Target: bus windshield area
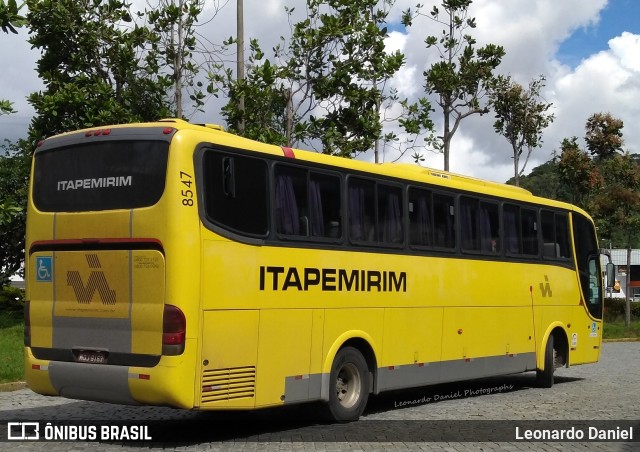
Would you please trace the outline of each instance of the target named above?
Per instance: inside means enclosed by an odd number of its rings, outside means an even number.
[[[155,204],[160,198],[164,190],[167,164],[169,143],[162,141],[132,141],[115,140],[89,143],[45,150],[35,153],[33,193],[34,203],[39,210],[50,212],[56,211],[68,212],[95,211],[144,207]]]

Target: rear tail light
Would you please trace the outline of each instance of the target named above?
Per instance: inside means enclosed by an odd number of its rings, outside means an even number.
[[[163,355],[178,355],[184,352],[186,332],[186,319],[183,313],[178,307],[171,305],[165,305],[163,317],[163,330],[162,343]]]
[[[24,345],[29,348],[31,344],[30,323],[30,301],[25,301],[24,312]]]

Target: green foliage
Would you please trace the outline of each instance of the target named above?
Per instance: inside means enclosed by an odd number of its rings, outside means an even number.
[[[257,40],[251,38],[250,43],[249,70],[244,80],[235,79],[231,70],[227,69],[226,73],[217,79],[225,88],[229,101],[222,109],[222,113],[231,131],[238,132],[237,124],[244,123],[244,129],[241,135],[263,142],[279,145],[290,145],[285,114],[287,107],[290,90],[285,89],[283,83],[280,79],[283,69],[265,58]],[[244,102],[244,109],[239,108],[241,98]],[[295,131],[299,134],[300,130]]]
[[[570,201],[570,196],[567,185],[561,180],[558,167],[557,159],[552,159],[536,167],[528,174],[520,177],[520,187],[527,189],[537,196],[564,201]],[[507,181],[508,184],[515,185],[515,178],[512,178]]]
[[[605,322],[612,322],[619,321],[624,318],[626,301],[622,298],[606,298],[604,302],[604,318]],[[632,321],[640,321],[640,302],[633,302],[631,305],[631,315]]]
[[[215,46],[209,42],[205,45],[197,32],[199,19],[203,12],[205,5],[205,0],[156,0],[155,4],[148,3],[151,8],[146,11],[146,16],[156,36],[150,43],[154,54],[160,61],[163,73],[167,73],[172,86],[173,94],[171,98],[171,104],[172,116],[180,118],[185,116],[183,108],[183,94],[186,94],[193,103],[194,108],[201,111],[207,96],[215,94],[216,89],[214,85],[210,85],[206,88],[208,95],[203,90],[203,83],[195,80],[200,70],[200,64],[197,59],[196,55],[207,55],[209,59],[215,54],[225,51],[224,46]],[[213,16],[217,14],[219,1],[207,1],[209,7],[214,10]]]
[[[577,142],[577,136],[570,139],[566,138],[561,142],[561,153],[558,160],[558,164],[557,168],[560,179],[569,194],[568,201],[588,210],[588,203],[592,192],[598,181],[600,174],[595,164],[584,150],[581,150]]]
[[[496,120],[494,124],[495,131],[505,137],[510,144],[513,152],[515,185],[519,186],[519,180],[524,171],[533,149],[542,145],[542,130],[547,127],[554,120],[554,115],[547,112],[553,104],[540,101],[541,90],[544,86],[545,77],[541,76],[531,81],[527,89],[509,77],[499,76],[490,83],[490,104],[495,113]],[[527,152],[522,160],[525,147]]]
[[[399,125],[412,133],[431,127],[428,103],[410,104],[385,91],[385,85],[404,63],[404,56],[400,52],[386,53],[384,47],[384,40],[387,35],[386,22],[393,0],[376,1],[372,0],[307,0],[307,17],[292,25],[290,40],[283,38],[274,49],[274,57],[268,60],[256,40],[252,40],[250,46],[251,53],[246,80],[234,80],[230,70],[220,81],[231,99],[222,112],[231,130],[236,130],[238,124],[245,124],[244,136],[290,146],[303,143],[310,147],[320,143],[322,152],[349,157],[372,148],[377,149],[379,142],[394,142],[397,138],[393,133],[383,134],[383,125],[380,116],[381,109],[389,109],[392,102],[399,102],[407,114]],[[240,99],[244,99],[244,110],[240,108]],[[290,16],[294,9],[285,9]]]
[[[3,32],[8,33],[10,32],[16,34],[18,33],[17,29],[25,24],[25,18],[19,14],[20,9],[25,5],[23,4],[18,6],[16,0],[0,0],[0,28]],[[12,103],[8,100],[0,99],[0,116],[7,114],[15,113]]]
[[[623,121],[614,117],[609,113],[596,113],[589,117],[586,124],[586,134],[585,139],[589,152],[595,157],[603,160],[611,157],[622,150],[623,141],[622,136]]]
[[[7,100],[0,99],[0,115],[15,113],[12,102],[11,102]]]
[[[9,288],[2,288],[0,291],[0,383],[13,382],[22,380],[24,363],[23,353],[24,343],[24,304],[22,301],[22,294],[17,289]]]
[[[437,151],[444,154],[444,170],[449,170],[450,143],[462,120],[471,115],[488,113],[487,107],[481,101],[493,78],[493,72],[501,62],[505,53],[503,47],[491,44],[475,49],[476,41],[467,31],[476,27],[475,19],[468,16],[468,9],[472,2],[471,0],[442,0],[441,8],[434,6],[428,16],[421,12],[422,5],[417,5],[415,12],[408,10],[403,13],[403,24],[410,25],[417,16],[423,16],[443,26],[440,36],[428,36],[425,40],[427,49],[435,48],[438,52],[441,59],[424,72],[426,94],[435,96],[443,113],[444,131],[441,138],[432,139],[429,144]]]
[[[602,187],[597,187],[591,203],[591,211],[594,216],[601,235],[605,237],[611,237],[614,232],[622,234],[625,248],[640,237],[640,167],[634,162],[629,154],[617,155],[600,162],[600,173],[602,177]]]
[[[10,32],[16,34],[19,32],[15,29],[25,25],[25,18],[19,14],[24,4],[18,5],[16,0],[0,0],[0,28],[3,32],[8,33]]]
[[[24,295],[24,291],[14,287],[6,286],[1,288],[0,289],[0,312],[5,312],[16,313],[22,319],[25,304]]]
[[[20,270],[24,255],[26,208],[30,162],[30,151],[26,141],[21,141],[15,144],[5,144],[2,149],[7,154],[0,156],[0,287],[7,285],[11,276]]]
[[[47,136],[71,130],[107,124],[152,120],[167,116],[169,112],[165,100],[165,91],[168,85],[167,79],[159,74],[155,54],[147,49],[147,43],[157,38],[151,31],[134,23],[134,16],[131,12],[129,4],[119,0],[26,0],[29,10],[27,18],[31,32],[29,40],[33,47],[41,50],[41,57],[37,65],[37,70],[46,87],[44,91],[30,94],[29,101],[37,111],[30,128],[30,138],[34,141]]]

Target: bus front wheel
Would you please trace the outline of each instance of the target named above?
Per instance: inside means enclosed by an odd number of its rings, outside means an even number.
[[[328,418],[333,421],[344,422],[354,421],[358,419],[364,410],[368,399],[369,389],[368,366],[362,354],[356,349],[352,347],[345,347],[338,352],[333,363],[329,383],[329,400],[326,406]]]
[[[550,335],[547,342],[545,350],[544,371],[537,370],[536,377],[536,383],[538,387],[547,388],[551,388],[554,383],[555,359],[554,339],[553,335]]]

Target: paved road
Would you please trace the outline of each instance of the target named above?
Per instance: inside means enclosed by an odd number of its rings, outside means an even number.
[[[0,449],[10,450],[83,451],[125,451],[161,447],[176,450],[328,450],[389,450],[394,449],[459,451],[584,450],[633,451],[640,449],[640,383],[640,342],[605,343],[600,363],[558,370],[555,387],[548,389],[534,388],[534,373],[388,393],[372,399],[361,421],[344,425],[326,425],[315,421],[315,406],[246,413],[190,412],[166,408],[130,407],[39,396],[26,389],[0,394],[0,427],[5,427],[7,422],[30,421],[70,421],[79,425],[85,420],[106,424],[124,420],[146,425],[168,438],[182,438],[181,442],[153,443],[124,443],[116,441],[0,443]],[[545,429],[559,429],[589,432],[589,427],[612,430],[620,425],[634,425],[634,442],[530,442],[517,440],[515,426],[521,438]]]

